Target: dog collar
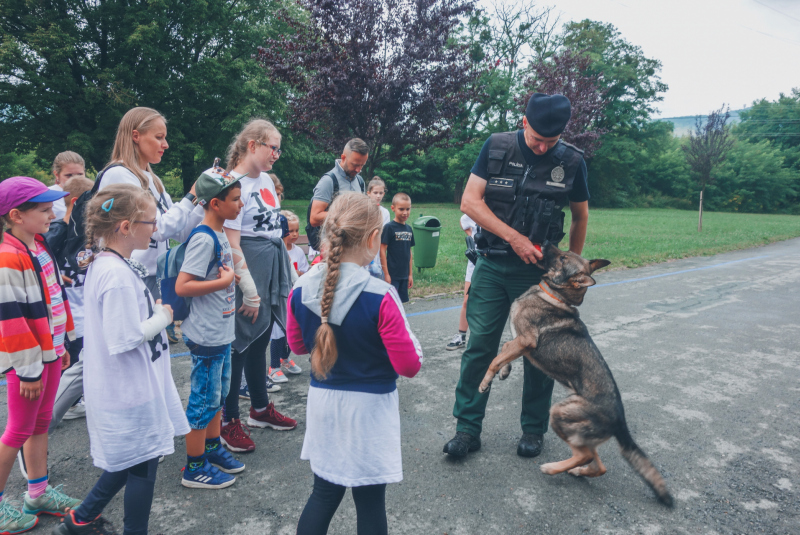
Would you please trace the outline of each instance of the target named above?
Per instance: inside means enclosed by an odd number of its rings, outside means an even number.
[[[539,284],[540,289],[546,294],[557,301],[567,304],[562,300],[551,292],[549,286],[543,281],[542,280]]]

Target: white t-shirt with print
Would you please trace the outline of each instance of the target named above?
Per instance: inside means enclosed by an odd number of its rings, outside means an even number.
[[[293,245],[292,249],[288,250],[288,254],[290,258],[290,263],[295,264],[296,262],[296,269],[301,275],[308,271],[310,268],[308,261],[305,254],[301,248],[297,245]]]
[[[282,238],[282,231],[279,219],[280,205],[273,181],[266,173],[261,173],[257,179],[245,175],[240,181],[241,187],[241,199],[244,204],[238,217],[234,220],[227,220],[224,226],[233,230],[240,230],[241,236],[269,238]],[[230,173],[235,177],[242,176],[237,173]]]
[[[178,204],[173,204],[169,194],[165,192],[159,193],[149,172],[142,171],[148,178],[150,191],[158,202],[158,207],[156,212],[157,230],[151,237],[149,249],[133,251],[131,258],[140,262],[147,268],[151,276],[156,276],[157,258],[168,250],[168,240],[173,239],[183,243],[191,232],[202,220],[205,214],[201,206],[195,207],[188,199],[182,199]],[[100,191],[113,184],[130,184],[141,188],[141,182],[131,171],[122,166],[116,166],[107,170],[101,179]]]
[[[190,430],[171,372],[168,340],[164,330],[150,342],[142,342],[144,335],[140,324],[150,316],[144,283],[125,261],[112,253],[104,252],[98,255],[88,269],[85,283],[85,341],[82,359],[84,363],[83,376],[88,428],[94,465],[110,472],[116,472],[160,456],[174,453],[173,437],[184,435]]]

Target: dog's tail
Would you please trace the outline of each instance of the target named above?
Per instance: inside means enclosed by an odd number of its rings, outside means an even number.
[[[632,467],[644,480],[652,489],[656,494],[660,502],[669,507],[673,507],[673,499],[668,490],[661,474],[644,453],[633,440],[624,421],[615,435],[620,445],[622,455]]]

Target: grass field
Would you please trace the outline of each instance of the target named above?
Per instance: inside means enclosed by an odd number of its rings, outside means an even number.
[[[694,256],[711,255],[727,251],[757,246],[800,236],[800,216],[721,213],[705,212],[702,233],[697,233],[697,212],[667,209],[627,209],[613,210],[595,209],[590,211],[589,227],[583,256],[589,258],[606,258],[612,262],[611,268],[629,268]],[[443,223],[436,267],[414,274],[415,286],[410,293],[416,297],[439,293],[462,290],[466,264],[464,234],[460,227],[459,220],[462,214],[457,206],[452,204],[417,204],[412,206],[411,222],[421,214],[437,216]],[[294,211],[301,219],[301,233],[305,225],[307,201],[284,201],[284,207]],[[569,226],[569,210],[565,227]],[[561,246],[567,247],[566,237]]]

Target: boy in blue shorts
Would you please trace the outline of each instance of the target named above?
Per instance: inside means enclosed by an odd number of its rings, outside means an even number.
[[[183,335],[192,357],[191,391],[186,413],[191,429],[186,438],[187,462],[182,479],[182,485],[191,488],[219,489],[228,487],[235,482],[234,474],[243,471],[245,466],[220,445],[221,402],[229,394],[231,371],[231,343],[235,337],[235,277],[230,244],[223,230],[225,220],[236,219],[243,205],[240,197],[241,187],[238,181],[217,167],[204,171],[195,184],[197,202],[205,208],[205,216],[201,224],[211,228],[219,243],[221,265],[217,263],[214,239],[209,233],[198,232],[191,237],[185,251],[185,256],[175,284],[175,291],[179,296],[192,298],[189,315],[182,325]]]

